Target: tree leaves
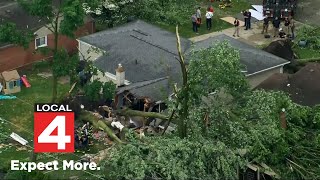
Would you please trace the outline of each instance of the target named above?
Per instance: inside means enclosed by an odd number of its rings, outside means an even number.
[[[22,47],[27,48],[29,47],[29,43],[31,40],[33,36],[31,32],[28,31],[24,32],[20,30],[19,31],[14,23],[6,23],[0,25],[0,42],[5,43],[9,43],[24,46]]]

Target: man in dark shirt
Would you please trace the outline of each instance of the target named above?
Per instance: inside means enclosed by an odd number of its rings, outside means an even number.
[[[247,12],[247,18],[248,16],[247,21],[247,25],[246,29],[251,29],[251,13],[248,9]]]
[[[245,22],[244,27],[247,27],[247,11],[246,10],[242,12],[244,19],[244,24]]]
[[[267,34],[268,33],[269,21],[268,16],[265,16],[263,20],[263,29],[261,33],[263,34],[266,33]]]
[[[280,23],[281,23],[278,17],[274,17],[276,18],[273,20],[274,33],[274,37],[278,37],[279,27],[280,29]]]
[[[196,34],[198,31],[198,27],[196,14],[193,14],[191,17],[193,30]]]

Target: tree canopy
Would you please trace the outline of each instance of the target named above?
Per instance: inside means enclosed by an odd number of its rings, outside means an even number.
[[[193,53],[188,70],[188,109],[187,118],[178,113],[174,115],[175,122],[184,117],[188,135],[182,139],[172,135],[146,137],[141,141],[135,138],[129,133],[127,139],[128,143],[113,149],[109,157],[105,160],[106,176],[112,179],[116,178],[135,179],[227,179],[237,179],[237,167],[241,171],[245,170],[248,163],[262,163],[266,164],[283,179],[319,179],[319,155],[319,108],[304,107],[293,103],[286,93],[278,92],[254,91],[250,90],[245,78],[241,71],[241,66],[239,60],[239,52],[225,42],[221,42],[208,49],[204,49]],[[287,125],[286,130],[280,126],[280,113],[285,110]],[[178,108],[183,108],[180,101]],[[176,108],[172,102],[171,109]],[[178,93],[184,93],[182,88]]]

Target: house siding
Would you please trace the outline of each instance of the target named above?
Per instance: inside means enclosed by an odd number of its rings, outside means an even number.
[[[267,79],[271,76],[276,73],[282,73],[283,66],[282,66],[280,67],[279,67],[266,71],[247,77],[248,82],[253,90],[253,88],[254,88]]]
[[[21,91],[21,85],[10,88],[10,83],[14,81],[9,81],[11,82],[6,82],[5,88],[3,90],[4,94],[10,94],[17,93]]]
[[[80,60],[86,59],[87,60],[94,61],[100,57],[103,56],[103,50],[102,50],[91,45],[87,43],[80,40],[78,40],[79,48],[79,54]]]
[[[5,71],[16,69],[30,64],[39,61],[47,59],[53,56],[49,54],[45,56],[39,53],[35,53],[35,39],[29,43],[29,46],[26,50],[22,47],[12,45],[0,48],[0,72]],[[78,44],[76,40],[65,36],[61,35],[58,41],[58,47],[67,49],[68,53],[76,53]],[[86,23],[83,27],[79,28],[75,33],[76,37],[87,35],[95,32],[94,23],[95,22],[91,21]],[[47,40],[48,46],[52,48],[54,45],[54,34],[47,34]],[[44,35],[46,34],[41,34]]]

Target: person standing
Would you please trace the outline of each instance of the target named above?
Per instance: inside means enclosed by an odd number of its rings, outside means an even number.
[[[246,29],[251,29],[251,13],[248,9],[247,11],[247,25]]]
[[[198,31],[197,19],[196,14],[193,14],[191,17],[192,22],[192,26],[193,32],[197,33]]]
[[[209,7],[209,11],[213,13],[214,13],[214,10],[211,4]]]
[[[291,38],[294,39],[295,37],[295,32],[294,34],[295,28],[295,24],[293,19],[291,19],[291,21],[289,22],[291,22],[290,26],[291,34]]]
[[[278,37],[279,30],[280,26],[280,22],[281,23],[278,17],[274,17],[276,18],[273,20],[274,36],[274,37]]]
[[[208,9],[205,16],[206,16],[206,21],[207,29],[210,30],[211,30],[212,24],[212,20],[213,14],[210,10],[209,7]]]
[[[285,17],[284,23],[285,29],[285,33],[288,34],[290,33],[290,21],[288,17]]]
[[[202,24],[201,19],[201,11],[199,6],[198,9],[196,11],[196,15],[198,23],[198,27],[200,27],[201,22]]]
[[[268,34],[269,21],[268,16],[265,16],[263,20],[263,29],[261,33],[264,34],[264,33]]]
[[[234,24],[235,30],[233,36],[235,37],[236,34],[238,38],[239,36],[239,27],[240,23],[238,19],[236,18],[235,17]]]
[[[244,24],[245,22],[244,27],[247,27],[247,11],[246,10],[242,12],[244,19]]]

